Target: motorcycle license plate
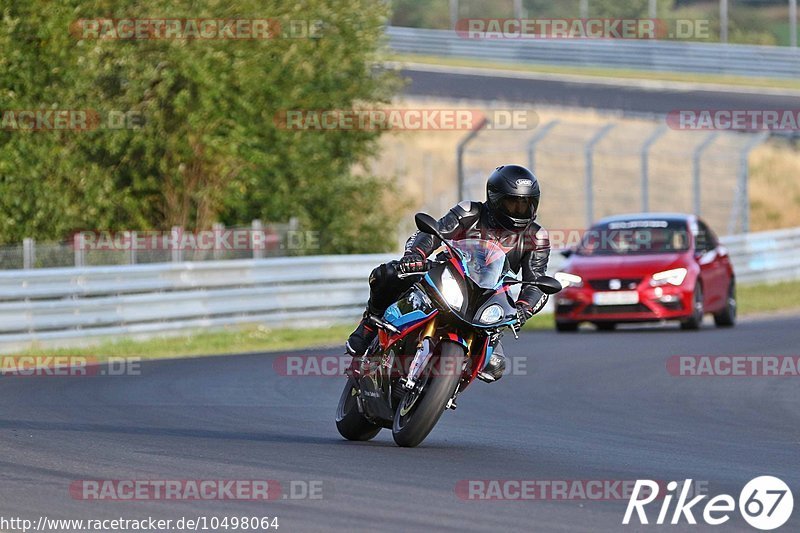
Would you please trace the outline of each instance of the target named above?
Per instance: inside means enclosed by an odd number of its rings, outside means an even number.
[[[593,303],[598,306],[609,305],[630,305],[639,303],[639,293],[636,291],[615,291],[611,292],[598,292],[593,294]]]

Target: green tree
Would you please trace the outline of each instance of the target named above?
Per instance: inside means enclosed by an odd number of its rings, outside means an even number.
[[[388,249],[394,244],[395,218],[383,209],[388,184],[371,177],[355,178],[351,169],[374,153],[379,131],[283,131],[273,118],[286,109],[346,109],[366,103],[388,102],[399,83],[393,75],[373,70],[381,57],[386,5],[379,0],[324,1],[242,0],[233,5],[218,0],[148,1],[68,0],[57,5],[46,0],[12,0],[3,8],[0,29],[0,109],[95,109],[104,120],[118,112],[138,120],[136,127],[100,128],[90,131],[0,131],[0,241],[16,241],[27,235],[46,240],[61,237],[77,228],[132,229],[165,229],[176,224],[189,228],[207,228],[213,221],[239,225],[257,217],[267,221],[282,221],[297,215],[306,228],[321,232],[324,250],[343,253]],[[278,19],[283,34],[271,39],[241,40],[223,39],[141,40],[93,39],[67,31],[80,18]],[[360,239],[342,239],[342,234],[367,236]],[[303,31],[317,32],[314,38],[303,37]]]

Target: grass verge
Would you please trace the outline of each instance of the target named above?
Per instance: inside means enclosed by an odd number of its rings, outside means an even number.
[[[87,355],[102,360],[112,357],[139,357],[145,359],[286,350],[342,346],[346,338],[352,330],[353,325],[341,325],[323,328],[293,329],[274,329],[259,325],[231,327],[218,331],[203,331],[184,336],[148,339],[139,341],[127,339],[111,342],[104,342],[93,347],[81,348],[31,349],[26,354],[71,355]],[[739,308],[741,315],[800,309],[800,281],[768,285],[753,285],[738,287]],[[552,313],[533,317],[525,326],[525,331],[552,329],[555,325]]]
[[[531,72],[549,74],[559,74],[628,79],[636,79],[652,81],[666,81],[704,84],[727,85],[742,87],[763,87],[796,90],[800,89],[800,81],[792,79],[770,78],[762,78],[705,74],[685,73],[590,67],[557,66],[545,64],[509,63],[460,58],[405,54],[393,54],[390,59],[397,62],[420,63],[459,67],[489,68],[521,72]]]

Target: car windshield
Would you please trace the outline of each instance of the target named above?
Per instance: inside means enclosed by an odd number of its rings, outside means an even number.
[[[462,261],[466,276],[482,288],[494,288],[506,273],[510,271],[505,252],[498,244],[492,241],[477,239],[467,239],[450,242],[451,246],[457,249],[461,255]]]
[[[586,232],[577,251],[579,255],[589,256],[604,255],[659,254],[681,252],[688,250],[689,246],[689,234],[687,224],[677,221],[652,219],[648,220],[616,221],[594,226]]]

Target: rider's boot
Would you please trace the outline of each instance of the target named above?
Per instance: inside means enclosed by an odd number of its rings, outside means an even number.
[[[376,309],[369,302],[360,322],[348,339],[345,346],[347,353],[354,357],[361,357],[367,350],[377,334],[377,327],[373,324],[369,323],[368,318],[370,314],[379,316],[383,313]]]
[[[506,368],[506,360],[501,342],[497,342],[488,363],[484,369],[477,374],[477,378],[488,383],[492,383],[499,380],[503,375]]]

